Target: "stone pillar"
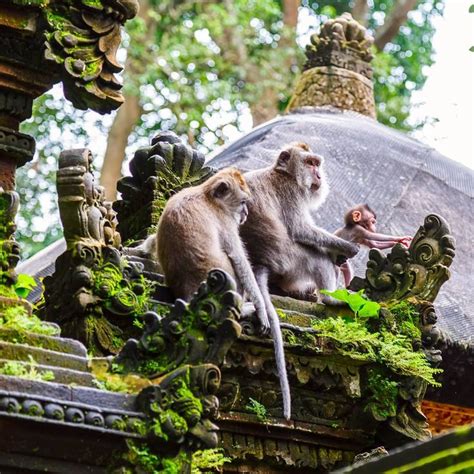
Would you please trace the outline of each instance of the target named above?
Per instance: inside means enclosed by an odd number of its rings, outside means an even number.
[[[303,73],[297,82],[293,96],[288,107],[289,111],[306,106],[322,106],[329,105],[345,110],[352,110],[373,118],[376,117],[372,78],[372,68],[370,64],[373,57],[370,50],[373,43],[373,38],[367,34],[366,29],[354,20],[349,13],[344,13],[341,17],[328,21],[323,25],[319,34],[312,35],[311,42],[306,49],[307,60]]]

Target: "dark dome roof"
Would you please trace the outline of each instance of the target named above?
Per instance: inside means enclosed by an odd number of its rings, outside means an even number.
[[[305,141],[317,152],[326,158],[326,169],[331,186],[330,196],[315,215],[317,224],[331,231],[341,226],[343,213],[354,204],[366,202],[377,212],[379,231],[403,235],[414,235],[428,213],[438,213],[446,219],[456,240],[456,256],[451,267],[452,277],[443,287],[436,301],[439,316],[439,327],[458,341],[474,341],[474,270],[473,266],[474,204],[474,173],[467,168],[445,157],[432,148],[399,132],[357,113],[325,108],[306,108],[278,118],[253,130],[215,155],[208,163],[219,168],[232,165],[244,170],[260,168],[271,164],[279,147],[294,141]],[[367,252],[361,252],[355,263],[356,274],[363,276]]]

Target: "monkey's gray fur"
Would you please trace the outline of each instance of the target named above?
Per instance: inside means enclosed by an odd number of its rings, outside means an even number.
[[[323,159],[311,152],[307,145],[298,143],[286,147],[279,155],[274,165],[268,168],[247,173],[244,175],[250,190],[249,215],[240,230],[254,268],[256,278],[265,301],[276,352],[276,364],[282,390],[284,413],[286,418],[290,418],[291,408],[290,391],[286,369],[283,344],[279,319],[271,301],[268,285],[270,281],[288,292],[304,294],[323,288],[331,290],[336,289],[337,275],[330,251],[352,258],[357,253],[358,247],[315,226],[309,211],[320,206],[328,194],[328,186],[323,167]]]

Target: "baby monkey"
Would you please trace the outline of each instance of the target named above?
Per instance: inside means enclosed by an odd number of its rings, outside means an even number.
[[[360,204],[346,212],[344,219],[345,226],[336,231],[335,235],[345,240],[353,242],[370,248],[383,249],[391,248],[398,243],[408,247],[412,237],[408,236],[401,237],[376,233],[376,213],[366,204]],[[345,287],[348,287],[353,277],[353,269],[349,262],[346,261],[339,265],[344,277]],[[336,261],[336,264],[340,263]]]

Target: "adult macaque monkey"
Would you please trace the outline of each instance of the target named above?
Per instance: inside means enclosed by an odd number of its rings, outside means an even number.
[[[342,239],[316,226],[309,212],[320,206],[327,196],[329,189],[323,167],[324,159],[312,152],[306,143],[295,143],[287,146],[280,152],[274,165],[264,169],[246,173],[245,177],[253,197],[249,203],[249,217],[241,228],[241,233],[254,266],[255,274],[267,306],[267,313],[273,314],[268,287],[269,281],[290,294],[308,295],[319,289],[335,290],[337,283],[337,272],[331,259],[334,254],[343,258],[350,258],[357,254],[358,246]],[[334,303],[333,299],[324,295],[323,302]]]
[[[407,246],[412,239],[409,235],[402,237],[376,233],[376,213],[366,204],[360,204],[347,211],[344,218],[345,226],[337,230],[334,234],[345,240],[359,244],[370,248],[385,249],[393,247],[397,243]],[[353,272],[351,264],[348,261],[343,263],[340,267],[344,277],[345,286],[348,287],[353,277]]]
[[[286,369],[283,345],[278,318],[272,305],[263,296],[251,267],[239,234],[239,225],[246,221],[248,213],[247,203],[250,197],[249,189],[241,173],[237,169],[227,168],[219,172],[200,185],[184,189],[169,199],[158,223],[157,240],[158,257],[167,283],[177,297],[188,301],[212,268],[221,268],[235,278],[240,291],[244,291],[249,299],[253,302],[263,333],[267,333],[270,328],[274,340],[276,364],[283,397],[284,415],[288,420],[291,415],[291,401]]]

